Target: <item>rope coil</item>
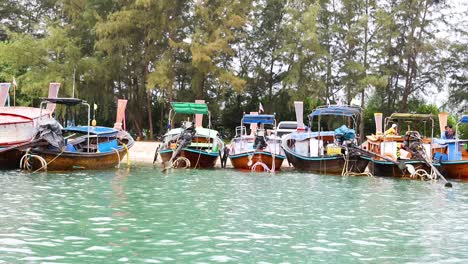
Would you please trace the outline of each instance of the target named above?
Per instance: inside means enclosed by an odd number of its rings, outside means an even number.
[[[264,170],[264,171],[269,173],[273,173],[273,171],[269,169],[267,165],[264,163],[260,161],[257,161],[251,168],[251,172],[255,172],[257,167],[257,166],[261,166]]]
[[[172,164],[172,167],[175,168],[181,168],[185,169],[190,167],[191,165],[191,163],[189,159],[181,156],[182,157],[178,157]],[[180,162],[181,163],[186,165],[185,166],[181,166]]]
[[[41,170],[47,171],[47,168],[49,164],[50,164],[63,154],[64,152],[63,150],[56,156],[51,160],[48,162],[42,157],[43,156],[31,154],[29,153],[30,149],[28,149],[21,159],[20,162],[20,168],[24,170],[31,171],[32,171],[33,166],[32,161],[33,159],[37,159],[41,163],[41,167],[31,173],[35,173]]]

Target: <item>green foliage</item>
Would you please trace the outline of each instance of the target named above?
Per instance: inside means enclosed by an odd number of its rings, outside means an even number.
[[[61,93],[63,96],[71,94],[71,87],[66,85],[67,80],[71,79],[74,66],[80,56],[80,51],[76,40],[72,38],[68,38],[64,29],[56,27],[49,29],[48,34],[45,38],[38,40],[29,35],[16,34],[12,35],[10,41],[0,45],[0,60],[4,62],[8,67],[8,71],[3,72],[11,78],[16,76],[18,84],[17,96],[18,104],[31,104],[33,99],[46,96],[49,82],[58,82],[62,83]]]

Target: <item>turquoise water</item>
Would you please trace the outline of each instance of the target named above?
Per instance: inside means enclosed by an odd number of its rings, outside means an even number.
[[[416,181],[362,177],[320,176],[294,172],[279,173],[273,176],[243,173],[232,170],[175,170],[165,174],[151,167],[134,168],[128,173],[125,169],[95,172],[81,172],[69,174],[45,173],[31,175],[14,172],[0,172],[0,262],[17,263],[263,263],[468,263],[468,183],[455,182],[452,189],[445,188],[440,184]]]

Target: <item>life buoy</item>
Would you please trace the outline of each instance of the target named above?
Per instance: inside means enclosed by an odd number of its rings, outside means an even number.
[[[383,156],[388,158],[394,161],[398,160],[397,159],[397,156],[396,155],[392,153],[386,152]]]

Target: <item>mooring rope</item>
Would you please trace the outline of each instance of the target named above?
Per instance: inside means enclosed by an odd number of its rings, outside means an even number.
[[[37,159],[41,163],[41,167],[31,173],[35,173],[41,170],[47,171],[47,167],[60,156],[65,152],[63,150],[56,156],[51,160],[48,163],[42,156],[31,154],[29,154],[29,148],[25,155],[21,158],[20,163],[20,167],[21,169],[30,171],[32,169],[32,165],[29,161],[33,158]]]
[[[270,170],[266,164],[260,161],[257,161],[251,168],[251,172],[255,172],[257,167],[258,166],[262,166],[262,167],[265,171],[269,173],[273,173],[272,170]]]
[[[172,163],[172,167],[175,168],[181,168],[185,169],[190,167],[191,165],[191,163],[189,159],[185,157],[181,157],[183,156],[179,157]],[[185,166],[183,167],[179,167],[179,163],[182,161],[185,162]]]
[[[131,164],[129,154],[130,156],[129,150],[126,144],[122,144],[126,152],[127,160],[127,167],[129,168]]]
[[[118,159],[117,169],[118,168],[120,168],[120,154],[118,150],[119,149],[113,148],[112,149],[116,152]]]
[[[349,170],[349,152],[348,148],[344,146],[343,148],[345,149],[345,154],[343,154],[344,164],[341,176],[363,176],[374,177],[371,173],[367,171],[367,172],[358,173],[350,171]]]

